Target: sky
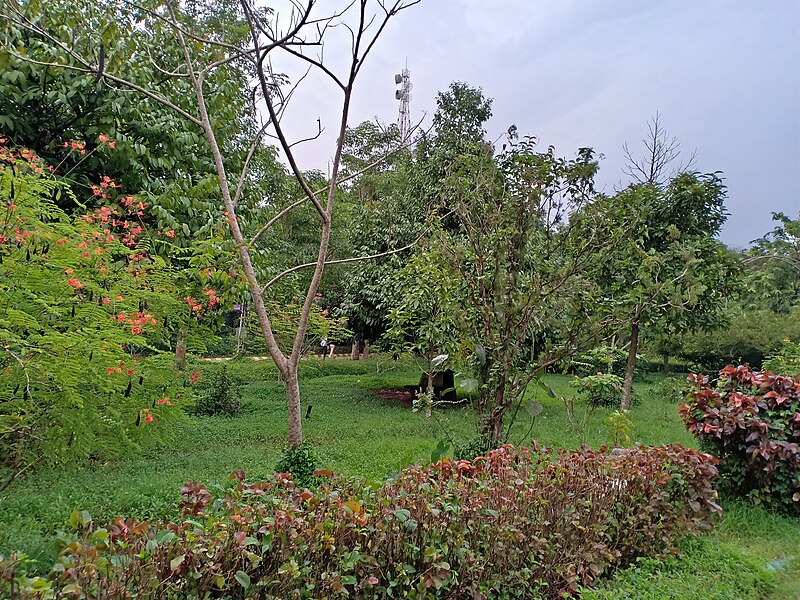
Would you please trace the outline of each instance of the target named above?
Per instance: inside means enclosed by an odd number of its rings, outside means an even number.
[[[599,190],[609,192],[626,183],[622,147],[625,142],[636,152],[647,130],[647,122],[658,112],[663,126],[680,141],[685,158],[696,151],[696,169],[703,172],[722,171],[728,190],[727,208],[730,214],[720,237],[731,246],[742,247],[772,229],[771,212],[800,213],[800,0],[496,0],[425,0],[392,18],[364,66],[355,87],[350,125],[366,120],[396,121],[399,102],[394,99],[394,77],[407,63],[412,80],[411,120],[430,119],[436,107],[436,94],[459,80],[481,88],[485,96],[493,99],[493,117],[487,125],[488,138],[497,139],[514,123],[520,134],[537,135],[543,149],[552,144],[560,155],[572,156],[579,147],[590,146],[603,156],[597,181]],[[337,92],[323,77],[311,75],[304,81],[286,115],[285,128],[294,140],[315,133],[317,117],[326,130],[318,140],[296,147],[301,168],[327,170],[333,152],[340,99]],[[327,64],[340,73],[346,62],[346,30],[334,29],[324,55]],[[297,77],[296,66],[278,63],[279,69]],[[337,0],[319,0],[318,6],[325,11],[337,4]]]

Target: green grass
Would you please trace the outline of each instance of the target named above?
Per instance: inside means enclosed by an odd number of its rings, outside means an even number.
[[[176,519],[180,485],[190,479],[212,484],[225,480],[235,469],[244,469],[250,478],[261,478],[271,473],[286,440],[286,412],[284,391],[273,366],[265,362],[243,361],[229,364],[230,371],[247,382],[243,392],[243,410],[238,417],[193,417],[180,426],[172,443],[119,461],[82,464],[56,470],[40,470],[0,495],[0,555],[19,550],[48,567],[54,557],[52,538],[76,508],[88,510],[97,521],[106,521],[121,515],[152,519]],[[302,364],[301,379],[304,406],[313,405],[312,417],[304,422],[304,436],[318,451],[323,465],[337,472],[377,480],[408,464],[427,461],[439,441],[449,438],[461,443],[475,437],[476,417],[470,408],[454,408],[439,412],[438,423],[399,404],[376,397],[373,390],[416,384],[420,374],[415,364],[375,358],[366,362],[308,360]],[[799,554],[800,525],[795,521],[770,516],[766,511],[735,505],[713,535],[687,546],[685,557],[673,563],[645,562],[615,580],[621,586],[630,581],[655,594],[597,596],[606,598],[657,597],[661,588],[644,586],[642,573],[649,573],[646,579],[663,582],[665,593],[684,580],[695,585],[714,570],[712,555],[721,557],[718,585],[728,596],[662,596],[668,598],[690,597],[759,598],[770,577],[757,569],[776,557]],[[584,430],[568,425],[562,401],[532,388],[531,395],[544,406],[533,424],[523,409],[510,433],[510,443],[528,443],[533,438],[548,446],[573,448],[585,443],[596,447],[608,441],[608,430],[602,423],[607,410],[596,410]],[[636,383],[640,404],[633,408],[634,440],[646,444],[678,443],[695,445],[677,415],[676,405],[658,394],[658,376]],[[797,557],[788,563],[788,569],[772,576],[783,598],[800,598],[800,592],[788,582],[791,578],[800,579]],[[567,376],[549,375],[546,381],[558,395],[574,395]],[[728,581],[736,567],[753,574],[748,583]],[[756,595],[737,595],[739,583]],[[216,369],[220,365],[203,365],[204,372]],[[580,418],[583,406],[576,407],[576,417]],[[690,566],[696,563],[697,576]]]
[[[745,600],[749,599],[800,600],[800,521],[774,514],[762,508],[732,502],[726,504],[724,517],[718,522],[714,532],[699,539],[691,539],[682,544],[682,555],[665,561],[654,559],[641,559],[634,565],[617,573],[612,580],[603,583],[594,591],[581,596],[587,600]]]

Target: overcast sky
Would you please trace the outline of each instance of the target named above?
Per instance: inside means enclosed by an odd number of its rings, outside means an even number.
[[[436,93],[458,80],[480,87],[486,96],[495,100],[488,133],[493,140],[515,123],[520,133],[536,135],[544,148],[553,143],[561,155],[572,155],[579,146],[591,146],[604,155],[598,179],[599,187],[609,192],[624,180],[622,146],[626,141],[635,149],[646,132],[647,120],[660,111],[663,125],[678,139],[687,155],[696,150],[698,171],[723,171],[728,188],[728,219],[721,237],[728,244],[741,247],[772,228],[770,212],[800,213],[800,0],[456,0],[424,0],[391,21],[357,81],[351,125],[376,117],[389,123],[397,119],[394,76],[407,62],[414,88],[411,102],[412,120],[434,113]],[[336,90],[311,77],[285,121],[297,139],[312,131],[320,117],[327,135],[299,149],[302,169],[325,168],[333,149],[337,100]],[[326,49],[326,61],[336,64],[345,54],[335,42]],[[331,0],[320,0],[320,7],[336,4]]]

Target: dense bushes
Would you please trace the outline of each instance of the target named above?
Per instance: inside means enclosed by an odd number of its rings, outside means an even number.
[[[744,366],[736,367],[728,366],[720,372],[719,382],[713,387],[703,375],[689,376],[693,387],[688,394],[689,401],[680,407],[680,413],[688,429],[700,440],[704,447],[720,456],[721,468],[728,491],[746,496],[757,502],[776,507],[800,515],[800,388],[800,379],[778,376],[768,372],[755,372]]]
[[[428,467],[413,466],[377,488],[319,473],[329,479],[314,492],[296,487],[289,475],[275,475],[269,482],[245,483],[243,472],[235,473],[228,488],[215,493],[193,482],[182,487],[184,521],[162,527],[120,518],[105,530],[93,527],[87,515],[75,514],[75,523],[86,523],[79,535],[65,541],[64,551],[49,580],[27,579],[13,560],[0,563],[0,594],[45,598],[44,588],[105,598],[199,598],[212,597],[307,598],[527,598],[568,594],[607,571],[643,555],[656,555],[669,549],[675,535],[709,527],[712,513],[718,511],[711,482],[717,471],[712,457],[678,446],[629,449],[617,455],[594,451],[517,450],[509,445],[471,461],[442,461]]]

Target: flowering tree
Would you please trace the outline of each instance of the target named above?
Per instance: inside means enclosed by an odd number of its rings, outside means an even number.
[[[291,447],[302,443],[302,432],[298,368],[310,316],[326,263],[330,264],[329,249],[335,197],[340,180],[341,159],[355,82],[365,61],[391,17],[419,0],[377,1],[373,11],[369,0],[358,0],[337,13],[319,14],[314,0],[295,2],[288,18],[280,19],[273,10],[250,0],[242,0],[219,18],[202,20],[196,16],[215,8],[198,1],[187,11],[177,2],[92,6],[92,13],[109,10],[115,36],[134,42],[130,44],[117,44],[104,29],[91,30],[95,21],[67,12],[46,12],[34,6],[3,2],[0,13],[9,28],[25,32],[34,43],[4,49],[12,56],[57,69],[90,73],[108,85],[126,87],[175,112],[205,137],[215,168],[226,218],[227,234],[234,244],[268,351],[286,382],[288,410],[288,442]],[[300,140],[291,140],[280,120],[295,89],[283,90],[286,79],[275,72],[274,61],[292,59],[328,79],[340,100],[340,118],[328,185],[321,189],[313,189],[294,156],[293,148]],[[252,96],[265,116],[253,140],[231,135],[235,147],[250,147],[239,173],[233,173],[216,126],[219,117],[206,100],[210,81],[217,72],[232,66],[240,67],[256,84]],[[289,212],[300,205],[312,205],[318,218],[319,245],[315,262],[286,269],[263,284],[254,263],[256,242]],[[271,219],[253,226],[239,216],[250,172],[250,158],[261,148],[265,136],[276,138],[303,197],[277,211]],[[272,284],[301,268],[311,270],[291,347],[282,349],[275,335],[265,297]],[[322,59],[322,47],[328,35],[344,31],[350,50],[341,72]],[[150,72],[156,67],[168,85],[152,86],[152,79],[142,80],[141,73]]]
[[[144,439],[166,434],[179,414],[172,407],[186,398],[182,377],[171,376],[171,329],[191,323],[190,309],[176,289],[176,272],[152,251],[160,238],[169,238],[170,231],[152,233],[141,221],[146,205],[135,197],[122,194],[115,182],[107,177],[87,192],[108,204],[74,218],[58,207],[57,202],[81,205],[81,197],[31,150],[11,148],[0,138],[0,297],[4,298],[0,308],[0,489],[38,462],[57,463],[74,456],[118,454]],[[67,144],[72,152],[84,152],[82,141]],[[216,293],[208,295],[203,306],[214,306]]]

